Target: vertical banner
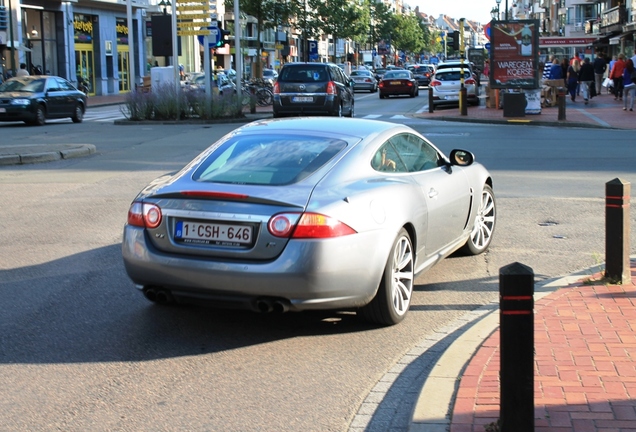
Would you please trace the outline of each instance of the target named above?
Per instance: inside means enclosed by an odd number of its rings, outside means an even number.
[[[539,20],[517,20],[513,21],[492,21],[490,28],[491,47],[490,76],[490,87],[497,89],[534,89],[539,88],[538,54],[539,40]]]

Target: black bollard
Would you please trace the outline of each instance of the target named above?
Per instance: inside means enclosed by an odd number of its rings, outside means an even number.
[[[626,284],[631,283],[630,252],[630,198],[631,186],[629,182],[624,182],[617,178],[606,183],[606,267],[605,276],[614,283]]]
[[[519,263],[513,263],[500,269],[499,279],[500,289],[500,425],[500,432],[534,432],[534,317],[533,312],[534,274],[531,268]]]
[[[428,92],[428,97],[429,109],[429,113],[433,113],[434,111],[434,106],[433,89],[429,83]]]
[[[557,96],[558,116],[558,120],[561,121],[565,121],[566,119],[566,89],[563,87],[558,87],[557,90]]]
[[[460,115],[465,116],[467,116],[467,88],[463,86],[460,90]]]

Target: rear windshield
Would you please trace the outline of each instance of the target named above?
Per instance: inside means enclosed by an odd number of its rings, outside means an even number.
[[[263,185],[283,185],[297,182],[310,175],[324,165],[347,146],[344,140],[322,137],[281,134],[277,135],[238,137],[233,138],[221,144],[215,151],[210,154],[193,175],[194,181],[240,184]]]
[[[438,72],[436,75],[436,79],[440,81],[458,81],[461,79],[461,75],[460,71],[450,71],[448,72]],[[464,71],[464,78],[465,80],[471,77],[471,76],[470,72],[466,71]]]
[[[325,67],[318,67],[310,65],[305,66],[297,66],[284,68],[282,69],[278,79],[280,81],[305,83],[323,81],[329,81],[329,77]]]

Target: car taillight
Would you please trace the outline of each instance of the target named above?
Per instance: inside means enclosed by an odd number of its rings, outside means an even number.
[[[275,82],[273,86],[273,94],[280,94],[280,87],[278,82]]]
[[[382,81],[378,84],[379,88],[383,88],[384,86],[384,82]]]
[[[435,87],[438,86],[442,85],[442,83],[440,81],[434,80],[430,82],[429,86]]]
[[[409,81],[405,84],[408,86],[413,86],[413,83]]]
[[[133,202],[128,212],[127,222],[129,225],[148,228],[156,228],[161,224],[162,218],[162,213],[160,208],[154,204],[137,202]]]
[[[330,80],[327,84],[326,94],[335,95],[337,94],[337,90],[335,82],[331,81]]]
[[[290,237],[295,239],[308,238],[330,238],[348,235],[357,233],[351,227],[333,218],[317,213],[284,213],[273,216],[268,223],[268,229],[271,234],[277,237]]]
[[[476,83],[476,81],[472,78],[468,78],[470,79],[465,80],[464,84],[471,85],[477,84]]]

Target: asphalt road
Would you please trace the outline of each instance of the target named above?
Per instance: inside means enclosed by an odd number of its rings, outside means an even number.
[[[491,251],[478,257],[452,257],[419,277],[409,317],[397,327],[377,328],[358,321],[353,314],[334,312],[275,315],[185,307],[167,308],[149,304],[126,277],[120,255],[121,231],[129,204],[143,186],[158,175],[178,169],[235,125],[115,126],[100,123],[54,124],[39,128],[3,125],[0,134],[16,143],[94,143],[98,152],[89,157],[39,165],[0,167],[0,290],[2,294],[0,325],[0,430],[133,430],[334,431],[356,430],[356,420],[367,417],[369,430],[407,430],[411,409],[428,368],[434,363],[444,345],[440,343],[417,365],[397,372],[394,367],[420,340],[441,334],[445,344],[455,337],[451,326],[459,317],[498,298],[498,270],[516,260],[533,268],[537,279],[553,278],[597,264],[604,259],[604,183],[617,177],[633,183],[636,179],[636,160],[630,132],[438,123],[411,119],[407,113],[417,111],[418,99],[391,99],[380,105],[376,97],[357,98],[356,115],[406,116],[401,121],[427,134],[444,152],[456,147],[470,149],[493,173],[500,217]],[[369,395],[391,369],[402,377],[370,413]]]

